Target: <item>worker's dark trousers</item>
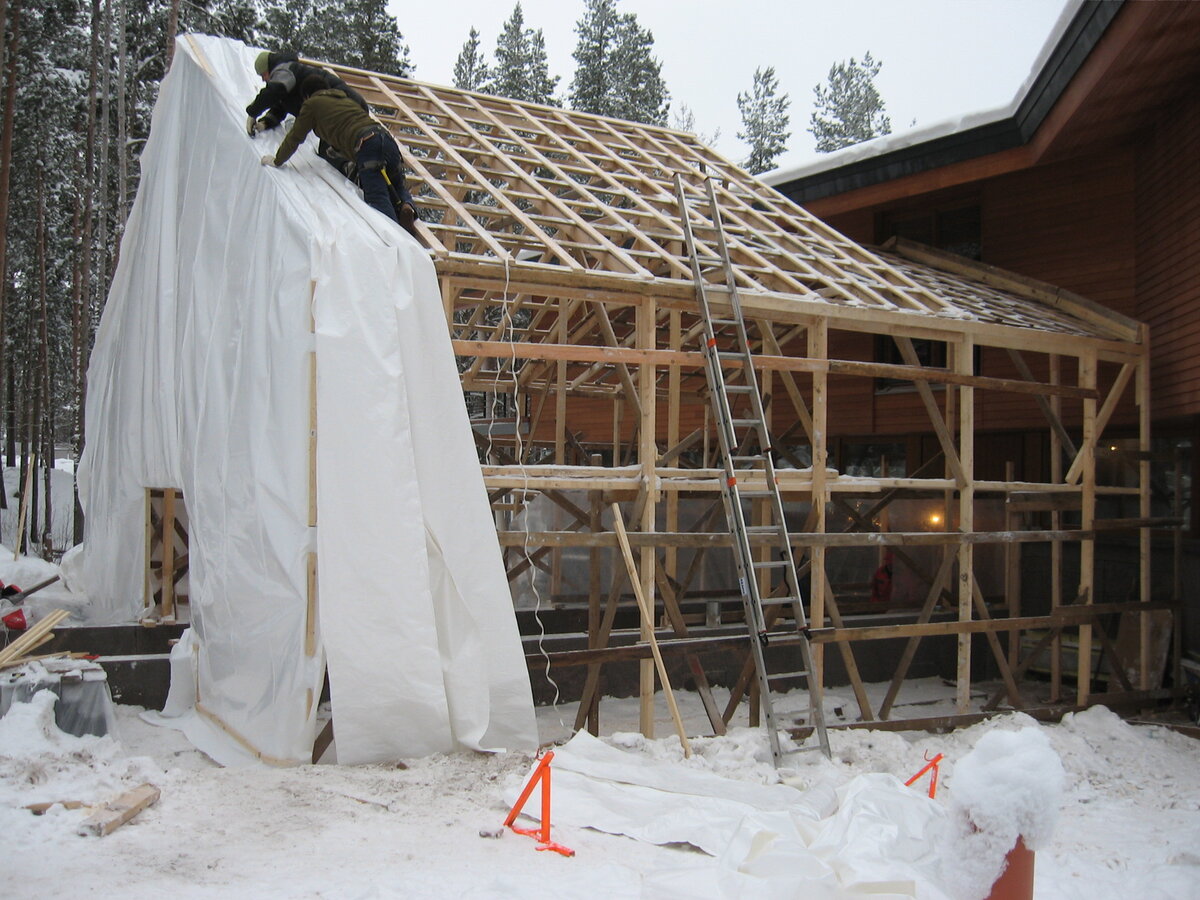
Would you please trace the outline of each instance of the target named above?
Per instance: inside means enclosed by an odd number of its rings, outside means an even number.
[[[396,221],[396,215],[383,174],[385,168],[401,196],[411,202],[404,184],[403,168],[398,147],[389,134],[375,133],[366,138],[359,146],[356,159],[360,186],[366,203]]]

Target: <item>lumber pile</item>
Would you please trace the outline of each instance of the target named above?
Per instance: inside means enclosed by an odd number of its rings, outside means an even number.
[[[29,629],[22,635],[0,651],[0,668],[23,664],[34,658],[29,656],[31,652],[52,639],[51,629],[68,617],[69,613],[63,610],[55,610]],[[46,658],[46,654],[35,658]]]

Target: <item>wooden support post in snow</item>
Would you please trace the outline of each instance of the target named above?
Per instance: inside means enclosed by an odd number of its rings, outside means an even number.
[[[676,728],[686,758],[691,756],[691,750],[653,628],[653,612],[643,591],[641,578],[634,561],[619,507],[614,503],[612,509],[614,520],[614,527],[619,539],[625,562],[641,614],[643,623],[650,622],[652,627],[642,630],[651,647],[653,658],[651,663],[657,670]]]

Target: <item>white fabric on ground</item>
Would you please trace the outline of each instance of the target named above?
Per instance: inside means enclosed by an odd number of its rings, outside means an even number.
[[[582,731],[556,752],[551,765],[552,824],[588,827],[657,844],[689,843],[714,857],[711,866],[661,870],[643,877],[643,896],[659,898],[778,898],[802,896],[816,900],[859,897],[951,900],[943,889],[938,841],[946,817],[943,807],[886,773],[858,776],[836,792],[819,786],[803,793],[785,785],[753,785],[675,763],[655,762],[611,747]],[[522,809],[537,819],[540,814],[540,790],[536,788]]]
[[[141,609],[145,487],[182,488],[189,519],[189,573],[196,648],[195,677],[200,701],[225,727],[199,717],[200,726],[238,737],[272,760],[304,761],[311,749],[324,664],[328,660],[339,761],[368,762],[460,748],[526,748],[537,742],[530,690],[512,608],[457,377],[433,265],[426,252],[397,225],[364,204],[351,184],[314,155],[315,137],[281,170],[260,166],[260,156],[274,151],[283,132],[246,137],[244,106],[261,86],[252,72],[255,51],[236,41],[189,34],[179,39],[171,71],[163,82],[142,164],[142,178],[90,365],[86,447],[79,478],[88,524],[82,568],[95,622],[131,622]],[[318,529],[309,530],[309,353],[316,347]],[[307,553],[318,553],[319,647],[306,656]]]

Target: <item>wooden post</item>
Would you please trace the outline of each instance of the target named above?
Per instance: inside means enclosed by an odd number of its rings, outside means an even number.
[[[601,551],[600,547],[592,547],[589,551],[588,637],[589,650],[601,647],[600,635],[601,623],[601,573],[600,569]],[[599,534],[602,530],[600,491],[589,491],[589,529],[594,534]],[[599,734],[598,693],[586,713],[589,732],[594,735]],[[600,455],[594,454],[591,461],[594,466],[600,465]]]
[[[1137,365],[1135,388],[1139,419],[1139,515],[1145,520],[1151,516],[1151,429],[1149,351],[1147,329],[1143,329],[1143,340],[1146,344],[1145,354]],[[1151,556],[1152,552],[1151,531],[1149,527],[1142,527],[1139,531],[1139,598],[1144,603],[1151,601]],[[1141,690],[1149,690],[1157,685],[1151,685],[1151,630],[1152,618],[1147,612],[1140,616],[1139,671],[1139,686]],[[1176,617],[1172,633],[1178,634],[1180,623]]]
[[[1082,436],[1080,450],[1082,458],[1081,479],[1081,514],[1080,529],[1086,532],[1094,528],[1096,497],[1096,467],[1095,463],[1097,406],[1096,399],[1084,399],[1083,404]],[[1092,625],[1085,622],[1079,626],[1077,680],[1077,705],[1087,705],[1092,677],[1091,657],[1092,643]],[[1094,604],[1094,566],[1095,544],[1094,538],[1086,538],[1079,543],[1080,567],[1078,593],[1085,605]],[[1079,386],[1095,390],[1097,383],[1097,356],[1094,348],[1088,348],[1078,360]]]
[[[175,613],[174,582],[174,543],[176,490],[172,488],[164,488],[163,493],[161,589],[162,593],[161,608],[161,618],[168,621],[174,619]]]
[[[974,388],[963,384],[958,390],[960,399],[959,422],[959,460],[964,480],[959,486],[958,528],[961,533],[974,532],[975,477],[974,472],[974,435],[975,421]],[[966,622],[972,619],[974,543],[963,542],[958,548],[958,605],[959,621]],[[958,634],[958,663],[956,691],[956,706],[959,713],[968,712],[970,699],[971,633]],[[974,346],[972,338],[967,334],[958,345],[952,345],[955,356],[955,371],[961,374],[973,374]],[[948,386],[946,392],[951,393],[954,389]]]
[[[153,489],[148,487],[144,489],[144,512],[145,534],[144,559],[144,583],[143,614],[149,613],[153,606],[152,562],[154,533],[153,516]]]
[[[668,403],[667,448],[675,447],[680,442],[680,406],[681,368],[677,363],[668,368]],[[677,532],[679,528],[679,493],[671,490],[666,499],[666,528],[668,532]],[[669,312],[669,330],[670,350],[677,351],[681,350],[681,312],[674,309]],[[668,547],[664,552],[664,569],[669,577],[674,578],[678,575],[678,556],[676,547]]]
[[[1062,577],[1063,543],[1055,539],[1051,545],[1051,614],[1055,613],[1063,604]],[[1050,648],[1051,665],[1050,702],[1058,702],[1061,696],[1061,671],[1062,647],[1061,630],[1053,637]],[[1063,480],[1063,444],[1057,430],[1052,427],[1050,431],[1050,479],[1052,483],[1061,484]],[[1049,379],[1051,384],[1059,384],[1061,380],[1061,357],[1052,353],[1049,357]],[[1049,401],[1054,417],[1061,422],[1062,408],[1062,398],[1054,394]],[[1062,511],[1056,508],[1051,511],[1051,530],[1057,533],[1062,529]]]
[[[619,507],[615,502],[612,506],[614,526],[637,602],[643,623],[653,620],[654,611],[643,589],[643,585],[646,580],[644,573],[639,573],[635,565]],[[651,665],[655,667],[662,683],[668,704],[685,756],[690,758],[691,750],[654,631],[652,626],[644,636],[651,648],[652,654]]]
[[[555,366],[555,438],[554,460],[557,465],[566,465],[567,376],[567,360],[558,359]],[[551,570],[550,591],[552,599],[562,594],[562,550],[556,547],[551,554]],[[568,340],[568,326],[571,306],[566,298],[560,300],[557,306],[558,314],[555,327],[556,339],[560,344],[566,344]],[[561,511],[556,508],[553,514],[557,522]],[[535,436],[531,430],[531,442]]]
[[[828,421],[828,377],[824,370],[813,372],[812,420],[813,424],[811,506],[812,531],[819,534],[825,533],[827,496],[826,471],[828,463],[827,425]],[[824,627],[827,579],[825,565],[826,550],[824,546],[810,547],[810,625],[817,628]],[[807,332],[807,356],[814,361],[828,359],[828,325],[825,319],[818,319],[811,324]],[[812,647],[812,671],[810,681],[810,691],[815,686],[816,695],[820,697],[824,686],[823,673],[824,647],[818,644]]]
[[[648,362],[638,365],[638,391],[641,414],[638,431],[638,448],[643,482],[648,495],[641,516],[640,530],[644,533],[655,532],[655,513],[660,494],[657,482],[656,416],[655,365]],[[651,640],[654,626],[654,591],[655,549],[650,545],[640,550],[640,569],[642,592],[647,599],[648,615],[644,612],[641,618],[641,634],[643,640]],[[654,719],[653,712],[655,685],[654,661],[649,659],[640,661],[640,717],[641,733],[651,739],[654,735]],[[637,347],[641,350],[652,350],[655,346],[655,323],[656,303],[651,297],[641,300],[636,312]]]
[[[1020,617],[1022,605],[1020,573],[1021,544],[1017,543],[1006,543],[1004,547],[1005,567],[1005,597],[1008,607],[1008,616],[1012,618]],[[1020,631],[1007,633],[1008,644],[1007,655],[1010,668],[1016,669],[1020,659]],[[1005,494],[1004,528],[1007,533],[1015,530],[1020,517],[1008,509],[1011,491]],[[1015,480],[1015,463],[1010,460],[1005,463],[1005,478],[1010,487]]]
[[[315,314],[312,307],[316,285],[314,281],[310,291],[310,331],[314,343],[309,355],[309,383],[308,486],[308,525],[311,532],[317,525],[317,360],[315,345]],[[304,649],[307,657],[314,657],[317,647],[317,608],[318,596],[317,555],[315,547],[306,554],[306,585],[307,599]]]
[[[14,543],[14,551],[13,558],[14,562],[20,559],[22,545],[29,516],[30,506],[34,476],[35,458],[32,454],[27,454],[23,457],[26,461],[26,476],[19,509],[17,534]]]

